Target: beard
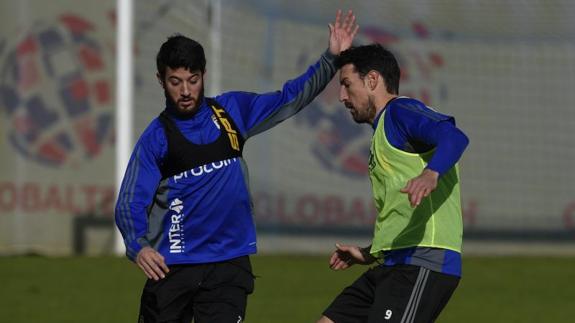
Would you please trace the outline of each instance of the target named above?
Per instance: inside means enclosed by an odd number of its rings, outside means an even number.
[[[368,101],[367,106],[366,108],[361,110],[354,107],[351,107],[350,112],[351,110],[352,117],[355,122],[359,124],[366,123],[371,123],[373,120],[375,116],[375,110],[376,112],[375,106],[370,98]]]
[[[176,102],[169,94],[168,92],[164,87],[164,94],[166,102],[166,106],[172,111],[178,115],[182,116],[186,116],[188,117],[196,113],[200,105],[204,98],[204,89],[202,88],[197,98],[189,97],[185,97],[192,100],[193,106],[187,109],[180,108],[180,103],[183,102],[183,97],[180,96]]]

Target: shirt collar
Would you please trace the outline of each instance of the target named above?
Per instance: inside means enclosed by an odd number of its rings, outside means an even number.
[[[174,105],[172,104],[166,99],[166,110],[170,116],[176,119],[181,120],[188,120],[193,118],[196,116],[203,110],[207,107],[207,102],[204,96],[200,105],[197,110],[193,113],[191,114],[183,115],[179,113]]]
[[[391,99],[385,104],[385,105],[383,109],[381,109],[375,118],[373,123],[372,126],[373,130],[375,131],[379,122],[379,120],[383,113],[387,108],[390,104],[391,102],[398,98],[399,97],[395,97]]]

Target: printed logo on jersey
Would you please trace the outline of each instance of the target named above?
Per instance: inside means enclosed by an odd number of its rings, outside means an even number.
[[[370,145],[370,139],[373,134],[373,129],[367,125],[357,125],[350,116],[348,111],[339,100],[339,80],[337,74],[318,97],[305,109],[295,116],[297,125],[313,131],[315,135],[311,144],[311,152],[326,169],[351,177],[360,178],[367,176],[369,168],[373,161],[368,161]],[[381,28],[372,26],[362,27],[357,37],[357,44],[363,44],[377,42],[390,49],[394,54],[399,62],[401,69],[400,95],[417,98],[428,105],[432,102],[438,105],[447,100],[446,85],[434,78],[435,72],[441,69],[444,64],[444,59],[440,54],[432,50],[427,46],[414,46],[413,41],[421,42],[434,36],[422,23],[414,22],[412,26],[411,33],[400,37]],[[316,58],[306,51],[301,54],[297,62],[298,68],[303,68]],[[316,53],[314,48],[309,53]]]
[[[184,218],[184,207],[183,202],[177,198],[170,204],[169,208],[170,212],[169,213],[170,227],[168,231],[168,237],[170,245],[169,252],[172,253],[182,253],[185,251],[184,228],[183,220]]]
[[[173,176],[173,178],[176,183],[180,180],[190,177],[197,177],[202,176],[205,174],[211,173],[218,170],[228,166],[233,163],[237,162],[237,158],[232,158],[226,160],[215,162],[194,168],[192,169]]]
[[[240,149],[237,131],[234,130],[231,125],[228,119],[224,116],[224,112],[226,112],[222,109],[218,109],[216,106],[212,106],[213,110],[215,113],[220,123],[223,125],[225,130],[228,135],[232,148],[237,151],[240,151]]]
[[[371,171],[375,168],[376,164],[375,157],[373,153],[374,152],[370,150],[369,159],[368,168],[369,166],[369,171]]]

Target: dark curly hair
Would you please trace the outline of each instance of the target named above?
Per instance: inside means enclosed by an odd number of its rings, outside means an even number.
[[[336,59],[335,64],[338,69],[348,64],[352,64],[360,76],[362,78],[373,70],[377,71],[382,76],[385,81],[387,91],[391,94],[398,94],[399,89],[400,71],[398,63],[396,59],[392,53],[379,44],[374,43],[374,44],[352,47],[342,52]]]
[[[205,72],[206,62],[203,46],[194,40],[179,34],[170,36],[161,46],[156,58],[157,70],[163,81],[166,73],[166,67],[174,69],[183,67],[191,71],[198,71]]]

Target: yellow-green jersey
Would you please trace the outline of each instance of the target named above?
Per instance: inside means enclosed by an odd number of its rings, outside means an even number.
[[[418,124],[412,122],[412,118],[426,118],[438,123],[450,122],[451,118],[433,111],[417,100],[401,97],[390,101],[374,125],[375,131],[372,140],[369,170],[375,205],[378,213],[376,219],[371,253],[378,258],[383,258],[386,265],[407,264],[419,265],[435,271],[461,276],[462,218],[459,175],[457,162],[442,173],[438,181],[437,188],[414,209],[409,202],[408,195],[400,192],[409,180],[420,175],[437,152],[436,141],[416,131],[400,131]],[[433,142],[427,147],[433,147],[422,152],[405,149],[397,143],[402,136],[414,146],[421,142]],[[402,122],[406,115],[410,116],[410,121]]]

